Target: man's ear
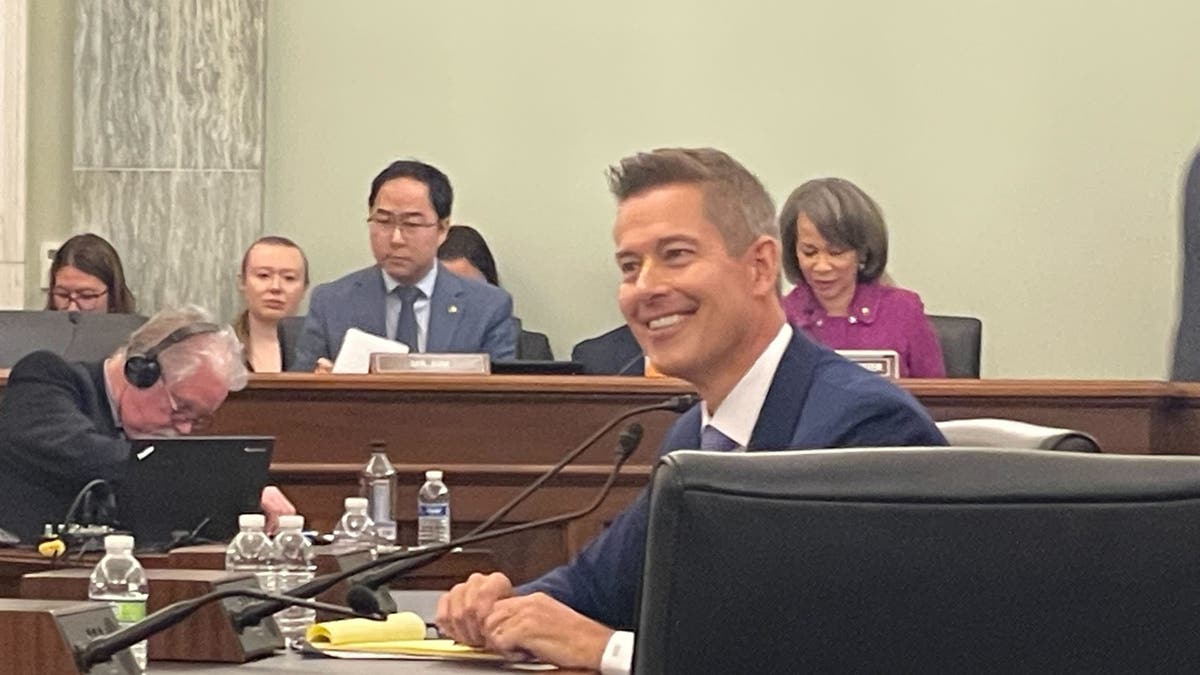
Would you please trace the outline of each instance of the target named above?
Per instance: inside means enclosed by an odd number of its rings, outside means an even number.
[[[438,247],[440,247],[445,241],[448,235],[448,231],[450,227],[450,221],[448,217],[439,221],[437,227],[439,232],[438,237]]]
[[[753,283],[753,291],[755,295],[777,294],[780,271],[780,257],[781,245],[779,240],[766,235],[760,235],[749,247],[744,257]]]

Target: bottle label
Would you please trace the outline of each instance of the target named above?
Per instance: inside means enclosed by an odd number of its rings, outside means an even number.
[[[428,504],[422,503],[418,505],[418,517],[449,517],[449,504]]]
[[[389,481],[383,480],[381,481],[374,481],[371,485],[371,518],[376,523],[390,523],[394,522],[392,515],[392,498]]]
[[[146,603],[143,601],[113,601],[114,610],[119,623],[127,623],[140,621],[146,617]]]

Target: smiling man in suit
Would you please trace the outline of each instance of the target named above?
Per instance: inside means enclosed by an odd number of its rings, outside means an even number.
[[[658,371],[692,382],[704,400],[673,424],[659,452],[697,448],[726,452],[879,446],[944,445],[946,441],[916,400],[890,382],[816,344],[787,324],[780,297],[780,236],[771,199],[757,178],[724,152],[707,148],[658,150],[629,157],[610,169],[610,187],[619,204],[613,232],[620,278],[618,303],[634,336]],[[628,671],[633,644],[634,615],[642,568],[649,503],[646,491],[570,563],[516,589],[504,574],[475,574],[439,599],[437,623],[442,632],[459,641],[509,652],[523,652],[562,666],[616,673]]]
[[[512,298],[498,287],[454,275],[437,261],[436,254],[450,226],[453,191],[445,173],[420,161],[403,160],[392,163],[373,179],[368,199],[368,223],[371,247],[376,264],[313,289],[309,312],[296,348],[293,371],[328,370],[341,347],[347,330],[354,328],[402,342],[415,352],[486,352],[496,361],[515,358],[517,333],[512,317]]]

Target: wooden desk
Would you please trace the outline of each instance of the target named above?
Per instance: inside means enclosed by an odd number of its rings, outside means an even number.
[[[612,416],[627,409],[692,391],[687,383],[672,379],[566,376],[325,376],[281,374],[253,376],[246,390],[234,393],[218,413],[214,434],[269,434],[278,438],[271,474],[313,526],[328,531],[340,515],[342,498],[355,492],[358,469],[365,463],[370,439],[383,438],[401,476],[397,505],[403,543],[415,542],[415,498],[426,468],[442,468],[451,489],[455,535],[482,521],[516,492]],[[1147,381],[913,380],[901,382],[940,420],[975,417],[1000,417],[1084,430],[1094,435],[1107,452],[1193,454],[1200,448],[1200,385]],[[535,531],[490,543],[497,562],[523,582],[566,560],[632,500],[646,482],[660,441],[676,415],[657,411],[641,417],[647,434],[607,502],[595,516],[566,526]],[[578,462],[509,517],[509,524],[572,510],[585,504],[604,481],[616,438],[615,430],[582,456]]]

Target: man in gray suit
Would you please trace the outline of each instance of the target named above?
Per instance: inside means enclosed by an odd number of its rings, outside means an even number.
[[[317,286],[312,293],[309,312],[290,369],[303,371],[328,370],[341,347],[347,329],[354,328],[402,342],[415,352],[487,352],[494,361],[515,358],[517,332],[512,317],[512,299],[506,291],[488,284],[456,276],[438,262],[435,255],[449,228],[453,193],[448,179],[442,171],[420,161],[404,160],[393,162],[373,180],[368,200],[370,243],[377,264],[349,274],[337,280]]]

